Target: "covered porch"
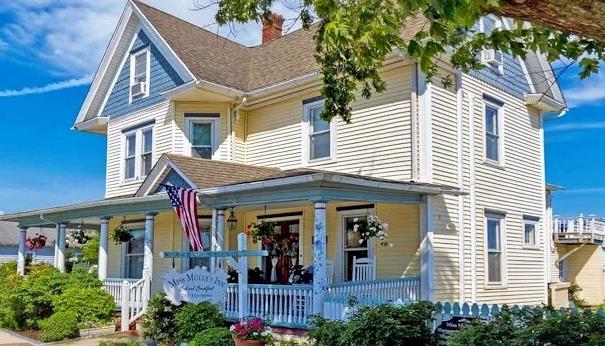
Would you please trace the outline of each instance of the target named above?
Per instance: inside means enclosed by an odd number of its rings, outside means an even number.
[[[248,225],[262,221],[274,223],[279,240],[288,250],[277,256],[250,258],[248,264],[247,303],[243,306],[239,300],[239,279],[230,280],[223,307],[226,318],[235,320],[244,316],[259,316],[283,326],[304,327],[312,313],[338,319],[350,298],[369,304],[398,301],[433,300],[432,217],[431,195],[460,193],[457,189],[445,186],[403,182],[312,170],[292,170],[240,182],[205,188],[189,176],[176,176],[169,170],[147,178],[155,181],[142,183],[140,195],[32,212],[9,215],[4,217],[19,222],[22,229],[55,221],[60,232],[63,224],[84,222],[99,225],[100,236],[98,275],[122,311],[123,324],[134,322],[145,310],[147,302],[152,295],[162,290],[162,276],[172,268],[182,271],[197,265],[230,270],[228,263],[219,259],[169,259],[159,257],[160,252],[189,250],[179,222],[161,185],[168,184],[196,189],[200,195],[199,221],[206,251],[238,250],[238,235],[245,232]],[[354,230],[355,220],[362,219],[372,215],[389,224],[389,240],[394,246],[380,246],[375,239],[362,242]],[[134,238],[127,243],[115,244],[109,240],[109,233],[119,225],[123,225],[133,232]],[[264,249],[262,243],[248,239],[245,247],[253,250]],[[305,271],[305,279],[296,279],[297,270]]]

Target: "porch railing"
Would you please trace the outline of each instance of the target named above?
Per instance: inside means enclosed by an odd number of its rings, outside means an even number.
[[[248,287],[249,295],[248,314],[268,320],[274,325],[289,326],[305,326],[309,317],[312,313],[312,285],[273,285],[251,284]],[[225,306],[225,314],[230,319],[237,319],[238,315],[238,284],[229,284],[226,295]]]
[[[592,242],[605,240],[605,219],[592,216],[586,217],[582,215],[572,218],[566,218],[554,217],[553,222],[553,234],[555,241],[564,242]]]
[[[127,281],[131,285],[140,280],[137,279],[113,278],[108,278],[103,281],[103,289],[108,293],[113,296],[117,306],[121,308],[122,300],[122,286],[124,281]]]

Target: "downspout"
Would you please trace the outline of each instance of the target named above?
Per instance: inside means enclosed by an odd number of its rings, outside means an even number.
[[[240,108],[246,104],[247,100],[248,99],[244,96],[240,101],[240,102],[236,104],[232,107],[229,122],[230,120],[231,138],[231,160],[235,162],[235,124],[239,116],[239,112]]]
[[[544,120],[544,122],[546,122],[554,120],[561,118],[566,115],[566,113],[570,110],[567,108],[568,107],[564,108],[559,112],[551,117],[547,117],[545,116],[549,114],[544,114],[543,118]]]

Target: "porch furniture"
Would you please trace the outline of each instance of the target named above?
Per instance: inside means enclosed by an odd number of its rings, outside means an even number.
[[[352,281],[371,281],[376,279],[376,258],[375,256],[371,258],[361,258],[353,257],[353,266]]]
[[[334,261],[332,260],[327,260],[326,263],[326,272],[327,282],[330,286],[333,282],[334,270]]]

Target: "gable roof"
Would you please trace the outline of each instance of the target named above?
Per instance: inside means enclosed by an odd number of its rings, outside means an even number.
[[[267,177],[272,176],[281,172],[278,168],[255,166],[231,162],[190,157],[174,154],[163,154],[145,180],[141,185],[134,196],[142,196],[154,193],[158,185],[167,177],[171,170],[175,171],[194,188],[199,189],[210,188],[238,183],[245,181],[261,179]]]

